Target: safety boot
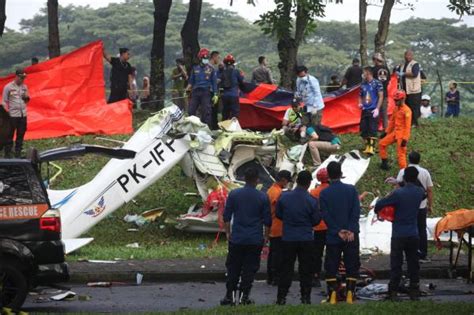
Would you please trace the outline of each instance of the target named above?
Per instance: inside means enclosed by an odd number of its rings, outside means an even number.
[[[413,283],[415,284],[410,284],[408,293],[410,300],[414,301],[418,301],[420,296],[420,292],[419,285],[418,283]]]
[[[241,291],[239,295],[239,305],[246,305],[255,304],[255,301],[251,299],[250,298],[250,290],[243,290],[245,291]]]
[[[307,288],[301,288],[301,303],[304,304],[311,304],[311,287]]]
[[[279,305],[285,305],[286,303],[286,296],[288,292],[288,290],[286,289],[278,288],[277,299],[276,304]]]
[[[336,304],[337,304],[337,279],[335,278],[331,278],[333,279],[328,279],[326,280],[327,286],[327,290],[328,294],[327,301],[328,302],[333,305]]]
[[[375,138],[368,138],[367,141],[367,147],[364,153],[370,156],[374,155],[375,153]]]
[[[388,165],[388,160],[386,159],[382,159],[382,161],[380,167],[383,170],[389,170],[390,168],[389,163]]]
[[[235,306],[236,300],[236,291],[227,290],[225,297],[220,301],[220,305],[223,306]]]
[[[355,300],[355,296],[356,280],[355,278],[347,278],[346,291],[346,303],[351,304],[353,304]]]
[[[370,150],[370,140],[368,137],[366,140],[365,138],[366,144],[365,148],[363,152],[365,154],[369,154]]]

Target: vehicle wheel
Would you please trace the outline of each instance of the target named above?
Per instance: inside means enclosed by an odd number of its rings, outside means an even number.
[[[20,265],[11,260],[7,260],[0,263],[0,307],[7,307],[12,309],[16,311],[20,309],[24,302],[27,296],[28,292],[28,287],[27,280],[24,274],[21,272]]]

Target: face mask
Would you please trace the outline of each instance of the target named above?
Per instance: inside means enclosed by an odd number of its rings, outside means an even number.
[[[207,59],[202,59],[202,63],[205,65],[207,65],[209,62],[209,60]]]

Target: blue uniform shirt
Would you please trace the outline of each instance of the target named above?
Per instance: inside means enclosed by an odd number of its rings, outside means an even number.
[[[263,225],[270,227],[272,222],[269,201],[267,195],[250,185],[245,185],[244,187],[233,190],[228,195],[223,216],[224,222],[230,222],[232,218],[232,230],[230,242],[234,244],[247,245],[261,245],[263,242]]]
[[[192,68],[191,74],[188,81],[191,86],[193,90],[200,89],[208,90],[213,93],[217,93],[217,73],[211,65],[202,65],[194,65]]]
[[[283,193],[278,202],[276,208],[276,217],[283,221],[283,228],[282,241],[314,241],[313,231],[313,227],[319,223],[321,219],[317,200],[309,194],[307,190],[297,187],[295,190]]]
[[[321,192],[319,200],[323,218],[324,221],[328,227],[326,239],[327,244],[331,244],[335,245],[344,242],[338,235],[338,232],[343,229],[348,230],[357,235],[359,232],[360,205],[358,193],[355,187],[337,180],[332,182],[329,187],[328,187]]]
[[[226,66],[230,68],[227,68],[219,72],[220,82],[221,86],[225,81],[224,76],[228,74],[225,72],[231,69],[232,69],[232,72],[230,76],[230,87],[227,88],[223,86],[222,88],[223,90],[223,94],[221,95],[228,97],[238,97],[239,95],[239,84],[243,82],[244,78],[241,71],[240,71],[232,66],[232,67]]]
[[[378,201],[375,206],[375,212],[379,211],[386,206],[394,206],[395,208],[394,220],[392,223],[392,238],[411,237],[418,236],[417,218],[420,205],[424,197],[424,192],[422,188],[411,183],[407,183],[405,186],[395,190],[389,196]]]
[[[375,110],[377,106],[378,100],[378,94],[381,90],[383,93],[383,85],[379,80],[375,79],[374,79],[370,82],[364,80],[361,85],[360,94],[360,95],[362,99],[363,110]]]

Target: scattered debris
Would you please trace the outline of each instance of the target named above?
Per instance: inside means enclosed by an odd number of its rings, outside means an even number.
[[[357,291],[357,297],[361,299],[374,300],[382,300],[388,292],[388,284],[372,283],[358,290]]]
[[[124,221],[128,223],[133,223],[139,227],[143,226],[144,225],[148,222],[145,218],[139,215],[131,215],[127,214],[124,218]]]
[[[126,247],[129,248],[140,248],[140,246],[138,242],[134,242],[134,243],[127,244]]]
[[[105,260],[87,260],[87,262],[91,263],[106,264],[115,264],[116,262],[117,261]]]
[[[137,285],[141,285],[142,283],[143,278],[143,274],[139,273],[137,273],[136,276],[136,283]]]
[[[128,231],[126,232],[137,232],[140,230],[135,228],[130,228],[126,230]]]
[[[207,267],[205,265],[201,265],[200,267],[201,269],[205,269]]]
[[[112,286],[112,282],[90,282],[86,284],[88,285],[86,286],[91,287],[110,287]]]
[[[50,297],[51,300],[56,301],[71,301],[75,299],[76,297],[76,293],[71,291],[66,291],[68,292],[63,293]]]

